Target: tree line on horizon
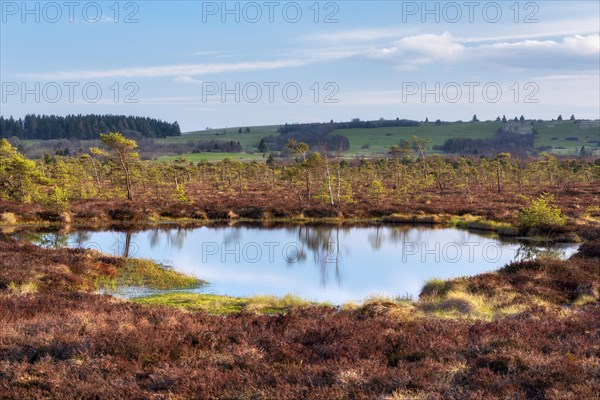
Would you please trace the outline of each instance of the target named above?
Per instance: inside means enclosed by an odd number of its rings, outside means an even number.
[[[161,138],[169,136],[178,136],[182,134],[178,122],[169,123],[155,118],[119,115],[98,115],[94,114],[86,115],[69,115],[65,116],[28,114],[22,119],[15,119],[11,116],[7,118],[0,116],[0,138],[7,138],[16,137],[20,139],[27,140],[74,139],[84,140],[97,139],[101,133],[107,133],[113,131],[126,132],[136,132],[146,137],[153,138]]]

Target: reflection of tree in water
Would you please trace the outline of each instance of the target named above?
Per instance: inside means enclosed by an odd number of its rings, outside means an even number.
[[[175,248],[178,250],[182,249],[190,229],[184,228],[170,228],[162,229],[158,228],[150,231],[149,234],[149,244],[152,249],[156,248],[161,242],[164,238],[166,247]],[[130,232],[127,232],[127,235],[130,235]]]
[[[342,244],[340,240],[340,232],[345,233],[351,232],[352,228],[345,227],[311,226],[296,227],[297,235],[301,248],[298,257],[298,261],[306,260],[308,252],[312,252],[314,263],[320,268],[321,278],[321,285],[326,286],[329,280],[330,269],[333,268],[335,278],[338,285],[341,283],[341,256],[350,254],[350,248]],[[380,250],[386,241],[397,243],[408,240],[410,232],[414,231],[414,226],[399,226],[391,229],[387,227],[375,226],[370,229],[367,238],[368,242],[373,250]],[[385,234],[389,231],[389,235]]]
[[[410,238],[410,234],[415,228],[411,225],[402,225],[400,226],[393,226],[392,228],[388,229],[390,233],[389,238],[392,243],[402,243],[406,242]]]
[[[321,279],[321,283],[324,288],[327,284],[329,279],[329,268],[333,266],[335,278],[339,286],[341,282],[340,257],[340,227],[318,227],[304,226],[298,228],[298,237],[301,247],[299,257],[304,261],[307,257],[307,250],[312,251],[314,263],[320,268]]]
[[[124,249],[124,253],[123,256],[124,258],[128,258],[130,254],[131,250],[131,235],[132,235],[131,231],[127,231],[126,234]]]
[[[242,233],[242,229],[245,229],[243,228],[235,228],[231,229],[226,229],[224,234],[223,237],[223,241],[225,245],[237,242],[239,242]]]
[[[44,233],[36,232],[29,232],[24,235],[21,235],[21,238],[28,240],[41,247],[52,249],[56,249],[68,247],[70,235],[64,233],[58,232],[48,232]]]
[[[561,258],[565,256],[565,252],[559,248],[553,247],[539,247],[539,245],[525,244],[521,244],[516,248],[515,255],[515,261],[527,261],[542,257],[557,259]]]
[[[91,238],[90,232],[84,231],[78,231],[74,233],[75,234],[71,237],[72,241],[76,244],[76,247],[81,248],[86,247],[86,245],[90,242]]]
[[[379,250],[381,247],[384,241],[384,237],[383,233],[380,232],[381,228],[380,226],[376,226],[374,230],[374,232],[370,232],[368,235],[368,239],[369,243],[374,250]],[[373,231],[372,229],[369,231]]]
[[[111,245],[110,249],[113,251],[113,255],[119,257],[127,258],[132,257],[136,257],[139,251],[139,247],[136,242],[132,242],[132,235],[134,234],[129,230],[124,232],[124,242],[122,243],[118,241]]]

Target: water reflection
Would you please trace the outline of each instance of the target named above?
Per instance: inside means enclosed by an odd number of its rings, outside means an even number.
[[[149,258],[209,281],[210,286],[198,290],[214,293],[242,296],[260,294],[282,295],[292,293],[306,298],[337,303],[353,300],[359,301],[373,294],[394,296],[407,294],[416,296],[425,281],[434,277],[443,279],[492,271],[514,260],[527,259],[549,254],[560,257],[569,257],[576,249],[575,245],[559,248],[512,242],[503,242],[492,236],[478,234],[464,230],[406,226],[305,226],[276,227],[244,226],[204,227],[191,229],[181,228],[158,228],[141,231],[57,232],[38,234],[27,234],[28,239],[46,247],[87,247],[117,256]]]

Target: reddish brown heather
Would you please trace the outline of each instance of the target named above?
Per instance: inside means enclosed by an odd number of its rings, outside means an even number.
[[[598,247],[567,261],[538,261],[514,264],[496,274],[488,274],[466,279],[472,291],[518,290],[527,296],[540,297],[553,307],[533,306],[519,314],[489,322],[466,319],[449,320],[430,317],[404,318],[379,306],[366,306],[349,312],[321,308],[297,309],[282,317],[245,314],[222,317],[164,307],[144,306],[86,292],[96,274],[113,273],[119,261],[78,250],[44,250],[22,242],[0,242],[0,398],[13,399],[92,399],[199,398],[206,399],[401,399],[428,393],[428,399],[595,399],[600,395],[600,306],[597,301],[581,307],[565,306],[580,293],[585,284],[600,284],[600,260],[589,258]],[[19,292],[15,287],[36,281],[37,292]]]
[[[460,190],[449,190],[440,191],[434,188],[425,189],[402,198],[391,192],[384,196],[375,203],[369,194],[369,184],[358,182],[354,192],[355,203],[330,206],[323,201],[302,199],[302,189],[280,184],[273,187],[263,183],[248,182],[245,190],[241,193],[233,189],[217,190],[207,184],[191,184],[185,189],[191,204],[176,203],[167,199],[156,200],[151,196],[137,196],[134,202],[125,202],[120,199],[76,201],[71,206],[76,222],[84,220],[140,222],[152,215],[172,218],[196,218],[227,219],[230,211],[243,218],[261,219],[266,215],[277,218],[290,218],[302,215],[308,218],[337,217],[341,216],[359,218],[379,217],[398,212],[404,214],[413,213],[462,215],[467,214],[477,215],[491,220],[515,223],[516,212],[527,205],[527,200],[513,190],[498,193],[491,189],[480,188],[468,194]],[[600,189],[593,185],[578,184],[567,191],[551,186],[537,188],[527,195],[533,198],[544,192],[553,193],[558,205],[567,216],[580,217],[588,208],[599,206]],[[19,221],[48,220],[60,220],[58,213],[46,212],[41,205],[23,204],[0,200],[0,212],[13,212]]]

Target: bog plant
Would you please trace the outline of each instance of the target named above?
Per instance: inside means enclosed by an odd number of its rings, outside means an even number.
[[[384,186],[380,180],[379,179],[375,179],[370,182],[372,183],[371,184],[369,189],[369,193],[374,199],[376,204],[379,204],[381,197],[382,197],[386,194],[386,190]]]
[[[58,212],[63,212],[69,210],[70,206],[68,196],[66,192],[63,188],[59,187],[53,187],[47,195],[43,198],[43,202],[47,208],[53,211]]]
[[[188,198],[182,185],[177,185],[175,189],[172,194],[172,199],[179,203],[184,204],[190,204],[191,202],[189,198]]]
[[[525,228],[554,227],[564,226],[566,223],[566,219],[562,214],[561,210],[556,206],[553,195],[545,193],[532,200],[530,205],[519,212],[517,218],[519,225]]]

